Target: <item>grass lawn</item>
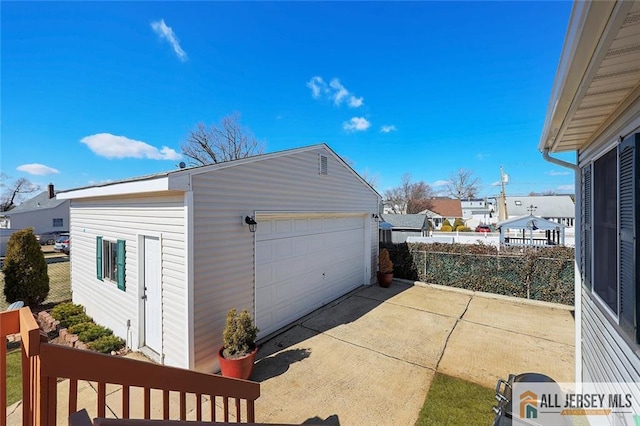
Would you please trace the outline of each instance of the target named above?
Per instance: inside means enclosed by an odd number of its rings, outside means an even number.
[[[10,350],[8,350],[7,355],[7,397],[6,406],[11,405],[21,399],[22,399],[22,388],[21,365],[21,348]]]
[[[494,419],[492,407],[495,403],[495,390],[456,378],[436,373],[415,426],[434,425],[450,425],[454,426],[481,425],[491,425]]]

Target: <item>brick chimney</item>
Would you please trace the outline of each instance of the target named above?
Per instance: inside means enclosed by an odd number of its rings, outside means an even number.
[[[55,197],[54,185],[51,183],[49,184],[48,185],[48,198],[51,199]]]

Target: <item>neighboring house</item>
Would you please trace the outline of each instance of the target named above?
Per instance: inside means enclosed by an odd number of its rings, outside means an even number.
[[[0,222],[3,228],[15,230],[19,230],[31,227],[34,228],[34,234],[59,231],[67,231],[69,228],[69,201],[65,200],[57,199],[53,184],[49,184],[47,190],[25,201],[11,210],[0,213]]]
[[[401,206],[397,204],[394,204],[389,201],[383,201],[383,208],[382,210],[383,214],[406,214],[406,205]]]
[[[426,236],[428,232],[428,224],[425,214],[383,214],[381,217],[382,223],[387,223],[391,225],[391,242],[396,243],[405,243],[408,236]],[[383,233],[385,227],[381,226]],[[387,238],[381,238],[381,240],[385,240]]]
[[[435,230],[439,230],[442,226],[444,220],[449,220],[450,224],[453,226],[455,219],[463,217],[461,205],[461,201],[458,199],[438,198],[429,199],[429,208],[419,213],[426,214],[428,219],[432,221]]]
[[[375,281],[378,249],[378,212],[381,196],[325,144],[313,146],[72,190],[58,194],[58,198],[71,200],[71,237],[73,241],[71,279],[74,302],[84,305],[88,314],[119,336],[127,338],[128,345],[166,364],[211,372],[218,368],[216,355],[221,345],[226,314],[230,308],[247,309],[253,314],[262,338],[357,287]]]
[[[477,199],[461,200],[461,204],[462,218],[467,226],[472,229],[474,229],[480,224],[489,224],[494,216],[493,207],[486,198],[484,199]]]
[[[570,195],[550,195],[546,196],[507,196],[506,199],[508,219],[526,216],[532,214],[563,225],[567,227],[573,227],[575,222],[575,203]]]
[[[539,146],[546,160],[576,171],[576,261],[576,380],[618,383],[617,387],[639,392],[640,374],[640,287],[640,210],[640,70],[640,1],[594,2],[578,1],[574,4]],[[577,165],[553,158],[548,154],[576,151]]]

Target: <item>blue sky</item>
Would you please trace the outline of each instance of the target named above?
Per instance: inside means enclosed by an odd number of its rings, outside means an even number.
[[[440,184],[459,168],[471,169],[483,181],[481,195],[496,195],[501,165],[510,176],[508,195],[550,190],[573,192],[573,174],[544,161],[537,149],[571,8],[571,2],[173,2],[1,2],[1,171],[13,178],[25,177],[42,186],[52,181],[60,190],[174,169],[180,158],[180,144],[197,122],[215,123],[235,110],[269,152],[325,142],[359,172],[378,176],[378,192],[398,185],[404,172],[441,190]],[[574,160],[568,153],[560,158]]]

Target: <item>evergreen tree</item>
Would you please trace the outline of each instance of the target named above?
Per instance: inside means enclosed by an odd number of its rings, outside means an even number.
[[[2,270],[5,282],[4,291],[6,302],[11,303],[18,301],[22,301],[28,306],[34,307],[42,303],[46,298],[49,292],[49,278],[45,258],[40,246],[31,228],[14,232],[7,244],[6,256]]]

